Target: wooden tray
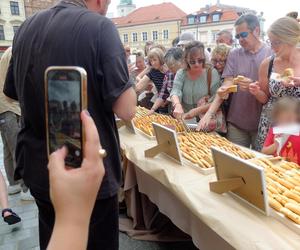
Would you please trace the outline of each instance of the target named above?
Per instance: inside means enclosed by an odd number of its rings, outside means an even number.
[[[204,175],[209,175],[215,173],[214,165],[210,168],[201,167],[198,165],[194,163],[193,163],[182,156],[182,161],[184,166],[186,166],[190,167],[194,169],[200,173]]]
[[[135,126],[135,128],[138,133],[139,134],[145,137],[150,140],[156,140],[156,137],[155,136],[151,136],[147,134],[141,130],[139,129]]]

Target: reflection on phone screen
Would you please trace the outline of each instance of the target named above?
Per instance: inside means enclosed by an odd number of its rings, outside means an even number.
[[[64,145],[66,145],[68,149],[68,155],[66,159],[66,164],[75,167],[81,166],[82,156],[82,148],[80,112],[81,108],[81,87],[80,80],[64,79],[58,78],[54,80],[48,80],[48,114],[49,142],[50,154]]]

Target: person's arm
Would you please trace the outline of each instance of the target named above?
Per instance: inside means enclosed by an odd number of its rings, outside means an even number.
[[[151,82],[151,79],[146,75],[144,75],[142,79],[139,81],[138,82],[136,85],[135,89],[137,93],[140,93],[148,87]]]
[[[151,68],[152,67],[148,66],[136,77],[137,82],[141,80],[148,72],[149,74],[149,72]]]
[[[100,93],[104,102],[104,109],[108,112],[112,111],[121,119],[126,121],[131,119],[135,116],[137,100],[136,94],[133,88],[133,83],[130,81],[127,64],[126,55],[117,30],[115,26],[108,18],[106,21],[99,24],[99,44],[101,53],[99,54],[100,62],[98,71],[102,73],[104,80],[101,84],[101,91]]]
[[[264,145],[261,151],[263,153],[269,155],[275,155],[275,154],[277,150],[279,145],[277,141],[275,139],[275,135],[273,134],[273,130],[271,127],[270,129],[265,140]]]
[[[268,146],[265,146],[263,147],[261,152],[264,154],[269,155],[274,155],[276,152],[278,147],[278,143],[275,141],[274,143]]]
[[[182,107],[181,103],[182,93],[184,81],[185,75],[184,77],[184,72],[183,70],[179,70],[176,75],[174,81],[173,87],[170,95],[173,108],[173,114],[176,119],[181,119],[184,113],[183,107]]]
[[[298,86],[299,88],[300,84],[300,77],[289,77],[290,80],[294,86]]]
[[[263,104],[264,104],[268,101],[269,97],[269,87],[268,71],[270,62],[270,58],[266,58],[262,63],[260,66],[259,71],[259,81],[254,83],[251,83],[249,86],[249,90],[251,94],[255,96],[258,101]]]
[[[99,153],[101,147],[98,132],[93,120],[85,110],[81,114],[86,140],[84,147],[84,159],[80,168],[75,169],[71,169],[65,166],[65,158],[67,155],[67,150],[65,147],[51,154],[48,162],[50,189],[50,195],[55,211],[55,224],[47,250],[66,250],[64,249],[81,250],[86,249],[87,245],[90,219],[98,192],[105,172],[102,157]]]
[[[6,77],[3,89],[3,92],[9,101],[12,102],[18,100],[18,97],[15,84],[14,73],[13,75],[14,67],[14,62],[13,57],[11,54],[12,52],[7,51],[5,52],[9,54],[4,55],[7,57],[9,56],[10,57],[9,64],[6,74]],[[8,58],[7,59],[8,61]]]
[[[115,102],[112,107],[113,111],[117,116],[119,118],[125,121],[129,121],[133,119],[135,117],[136,109],[136,105],[137,103],[136,98],[136,93],[133,88],[129,88],[119,96],[119,97]]]

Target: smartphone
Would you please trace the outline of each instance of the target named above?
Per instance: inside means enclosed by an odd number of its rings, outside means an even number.
[[[80,167],[83,159],[83,147],[85,140],[80,114],[82,110],[87,109],[87,73],[83,68],[77,67],[66,67],[54,66],[52,67],[48,67],[45,72],[45,97],[46,121],[47,145],[48,155],[65,145],[68,149],[68,153],[65,161],[65,165],[76,168]]]
[[[130,55],[129,59],[130,57],[130,63],[135,65],[136,63],[136,55]]]

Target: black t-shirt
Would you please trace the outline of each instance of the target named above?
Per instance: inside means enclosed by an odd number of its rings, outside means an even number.
[[[159,93],[163,85],[163,81],[164,81],[165,74],[163,73],[159,70],[155,69],[151,69],[150,72],[147,73],[147,75],[149,78],[154,84],[156,88],[158,93]]]
[[[88,83],[88,109],[95,122],[99,132],[102,145],[107,151],[108,155],[104,161],[106,172],[100,191],[99,198],[111,197],[117,193],[121,180],[119,140],[112,107],[117,98],[126,90],[132,86],[129,80],[125,52],[114,24],[107,18],[85,8],[62,2],[54,7],[36,14],[25,21],[19,29],[14,39],[12,57],[3,93],[10,97],[19,100],[22,112],[22,128],[19,134],[16,151],[17,167],[17,176],[22,176],[25,182],[36,194],[49,198],[49,186],[47,166],[46,138],[45,123],[44,72],[48,66],[81,66],[87,71]]]

